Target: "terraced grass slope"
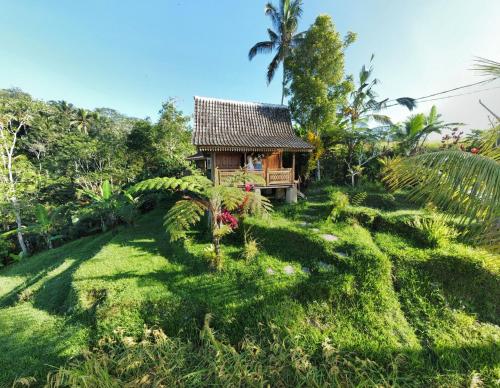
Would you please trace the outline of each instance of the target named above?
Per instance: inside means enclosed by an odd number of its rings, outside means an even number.
[[[419,210],[387,209],[382,203],[376,211],[384,222],[374,222],[370,217],[371,208],[352,208],[350,219],[335,224],[326,220],[331,207],[323,189],[319,188],[302,205],[281,207],[269,220],[252,219],[248,222],[260,246],[260,255],[248,264],[241,257],[241,243],[238,236],[232,236],[225,244],[225,271],[212,273],[201,254],[206,244],[201,233],[183,246],[169,244],[161,227],[163,208],[147,214],[134,226],[79,240],[50,252],[46,252],[0,271],[0,386],[10,385],[16,378],[34,376],[41,386],[48,371],[89,349],[103,348],[68,369],[98,385],[106,375],[111,387],[133,382],[147,386],[159,381],[184,385],[228,384],[319,385],[334,383],[345,385],[434,385],[459,386],[473,382],[494,385],[500,380],[499,319],[500,281],[498,259],[454,242],[439,248],[426,247],[407,230],[398,230],[397,218]],[[146,357],[133,346],[110,356],[114,363],[105,364],[106,373],[99,376],[91,375],[108,350],[100,345],[117,338],[131,342],[144,336],[144,326],[161,328],[172,342],[162,342],[149,349]],[[210,348],[199,332],[207,334],[207,313],[210,317]],[[135,361],[141,364],[137,371],[119,367],[121,362],[130,366]]]

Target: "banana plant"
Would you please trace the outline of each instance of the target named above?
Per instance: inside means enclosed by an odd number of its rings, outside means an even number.
[[[116,211],[119,206],[119,202],[116,194],[113,193],[113,188],[111,184],[107,179],[101,185],[100,192],[96,193],[87,189],[79,190],[80,195],[87,196],[92,201],[89,207],[99,215],[101,226],[101,230],[104,232],[108,230],[108,226],[114,224],[116,220]]]
[[[53,241],[63,238],[61,235],[56,235],[57,227],[57,220],[60,214],[59,207],[51,210],[39,203],[35,208],[36,224],[28,227],[27,230],[33,232],[40,234],[44,239],[47,245],[48,249],[53,249]]]

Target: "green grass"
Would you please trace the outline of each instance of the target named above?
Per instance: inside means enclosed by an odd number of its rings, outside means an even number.
[[[100,385],[115,386],[161,383],[188,385],[317,385],[370,386],[374,385],[461,386],[480,381],[493,386],[500,380],[499,317],[500,283],[498,257],[452,242],[436,248],[429,247],[405,222],[420,211],[376,191],[365,198],[370,207],[350,206],[341,222],[327,222],[331,208],[325,188],[310,189],[308,201],[294,206],[280,206],[270,220],[248,219],[261,251],[253,261],[245,262],[240,236],[233,235],[224,243],[225,264],[223,272],[212,272],[202,256],[207,243],[197,232],[184,246],[168,242],[161,225],[164,208],[142,216],[137,225],[79,240],[49,252],[44,252],[0,271],[0,386],[9,386],[15,378],[34,376],[42,386],[48,372],[90,349],[98,349],[83,359],[79,357],[57,377],[74,384],[83,375]],[[161,328],[168,338],[160,341],[147,336],[142,345],[124,346],[127,341],[145,339],[144,326]],[[340,238],[328,243],[320,235],[328,233]],[[294,269],[294,274],[286,274],[287,265]],[[204,319],[211,315],[210,326]]]

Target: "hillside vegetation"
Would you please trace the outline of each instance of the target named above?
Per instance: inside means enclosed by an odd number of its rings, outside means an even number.
[[[73,242],[22,261],[0,271],[0,386],[9,386],[13,382],[43,385],[51,371],[51,385],[124,386],[237,384],[252,385],[323,385],[336,383],[348,386],[370,385],[456,386],[476,384],[496,385],[500,378],[499,320],[500,280],[498,258],[448,240],[437,244],[410,220],[417,214],[425,214],[424,210],[406,207],[405,202],[377,190],[367,195],[350,194],[352,204],[344,208],[336,221],[327,220],[333,206],[328,194],[333,188],[318,187],[310,190],[308,200],[294,206],[280,206],[269,220],[251,218],[247,221],[261,248],[257,258],[247,263],[242,257],[241,236],[231,236],[224,245],[225,265],[223,272],[211,271],[202,254],[207,243],[203,232],[197,232],[183,245],[169,243],[162,226],[163,207],[141,217],[137,224]],[[67,365],[55,375],[55,368]]]

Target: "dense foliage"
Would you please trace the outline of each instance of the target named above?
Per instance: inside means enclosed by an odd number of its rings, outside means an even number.
[[[0,203],[1,226],[0,233],[0,266],[18,258],[20,250],[25,256],[38,250],[119,223],[131,220],[133,214],[132,199],[122,194],[122,189],[140,180],[156,176],[177,175],[185,173],[191,168],[185,158],[192,150],[190,142],[189,119],[176,109],[174,102],[170,100],[163,104],[157,123],[126,117],[111,109],[100,108],[93,111],[79,109],[64,101],[39,102],[20,90],[0,90]]]

